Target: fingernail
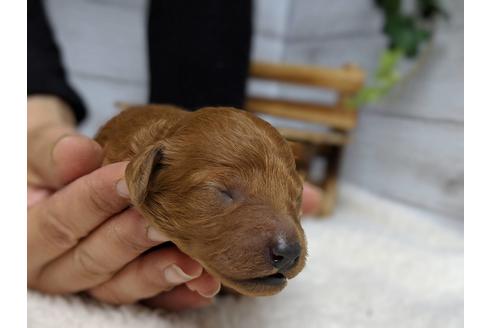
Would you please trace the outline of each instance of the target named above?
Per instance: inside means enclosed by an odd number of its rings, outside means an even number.
[[[150,225],[147,231],[147,235],[148,239],[149,239],[156,242],[165,242],[170,240],[168,236],[164,233],[158,230],[155,227],[151,226]]]
[[[122,179],[118,181],[116,185],[116,190],[119,195],[124,198],[129,198],[129,192],[128,187],[124,179]]]
[[[206,298],[211,298],[217,295],[219,292],[221,288],[221,285],[219,285],[217,289],[207,292],[201,292],[197,290],[196,291],[197,293]]]
[[[196,278],[186,274],[184,271],[174,264],[164,270],[164,275],[167,281],[172,284],[179,284],[184,283],[191,280]]]

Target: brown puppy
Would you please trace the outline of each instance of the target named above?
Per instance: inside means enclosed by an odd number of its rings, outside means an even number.
[[[126,171],[126,178],[132,203],[153,225],[168,235],[181,250],[200,262],[208,272],[220,279],[224,285],[242,294],[253,296],[271,295],[283,289],[287,280],[297,275],[304,267],[306,255],[306,243],[304,233],[299,222],[302,188],[302,182],[295,170],[295,163],[290,147],[274,128],[264,121],[246,112],[230,108],[204,108],[194,112],[187,112],[172,106],[149,105],[129,108],[109,121],[99,132],[96,139],[103,147],[105,155],[105,164],[126,160],[130,161]]]

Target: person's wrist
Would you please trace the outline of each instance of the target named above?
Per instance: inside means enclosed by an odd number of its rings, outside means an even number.
[[[34,95],[28,96],[27,103],[27,127],[28,133],[31,131],[50,126],[62,128],[66,128],[67,132],[75,130],[76,122],[75,118],[69,106],[62,100],[56,96],[48,95]]]

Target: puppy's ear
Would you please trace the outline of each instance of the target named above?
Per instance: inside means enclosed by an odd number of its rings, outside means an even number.
[[[162,163],[164,159],[164,145],[154,145],[147,148],[139,154],[136,155],[130,162],[127,167],[125,175],[130,194],[130,198],[135,205],[139,205],[143,203],[147,197],[152,182],[152,178],[158,170],[162,167]]]

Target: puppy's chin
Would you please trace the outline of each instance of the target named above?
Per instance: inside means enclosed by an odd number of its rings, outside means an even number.
[[[222,275],[215,270],[212,270],[205,265],[204,266],[208,272],[219,278],[224,286],[240,294],[253,297],[262,296],[271,296],[280,292],[287,286],[288,280],[294,278],[303,268],[305,264],[305,256],[300,260],[297,265],[288,272],[284,274],[278,272],[262,276],[246,279],[233,279]]]
[[[262,277],[247,279],[239,280],[235,280],[223,278],[221,279],[223,284],[227,287],[234,290],[239,293],[243,295],[250,296],[268,296],[276,294],[286,287],[287,283],[287,278],[283,275],[279,273]]]

